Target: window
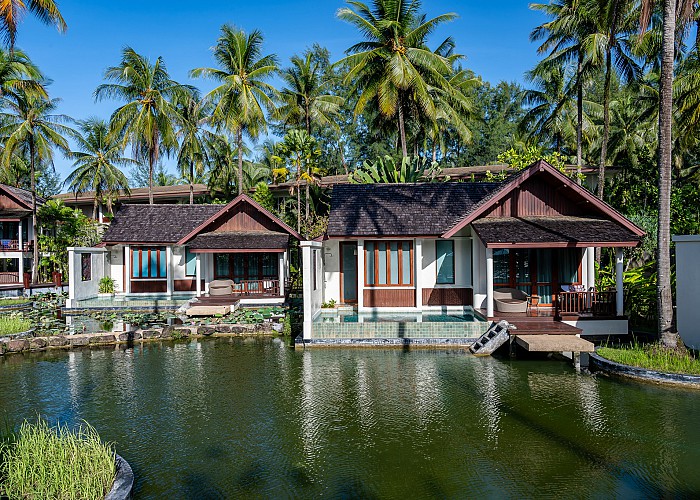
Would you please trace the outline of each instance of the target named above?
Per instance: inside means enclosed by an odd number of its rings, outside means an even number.
[[[191,252],[190,252],[189,248],[185,248],[185,276],[196,276],[196,254]]]
[[[91,281],[91,253],[85,253],[81,255],[81,281]]]
[[[454,241],[450,240],[436,240],[436,255],[437,269],[436,284],[455,284],[455,279],[454,245]]]
[[[165,247],[132,247],[132,278],[167,278],[167,264]]]
[[[365,245],[365,283],[369,286],[411,286],[413,282],[413,263],[412,242],[406,241],[367,241]]]

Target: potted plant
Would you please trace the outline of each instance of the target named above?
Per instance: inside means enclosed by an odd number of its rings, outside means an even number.
[[[102,298],[106,297],[110,297],[114,296],[115,280],[108,276],[105,276],[100,279],[99,284],[98,293],[98,297]]]

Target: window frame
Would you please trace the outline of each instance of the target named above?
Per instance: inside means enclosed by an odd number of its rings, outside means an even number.
[[[455,244],[454,240],[435,240],[435,281],[436,285],[454,285],[456,282],[456,267],[455,248]],[[440,243],[445,244],[450,244],[451,249],[452,263],[452,277],[451,281],[440,281],[440,269],[438,265],[439,254],[438,250],[438,246]],[[447,253],[445,257],[447,257]]]
[[[365,288],[411,288],[415,287],[414,273],[414,246],[412,240],[366,240],[363,245],[364,257],[364,267],[363,271]],[[390,247],[392,243],[397,243],[397,261],[399,266],[397,279],[398,283],[394,284],[389,283],[391,274],[391,266]],[[384,251],[386,267],[386,284],[379,284],[379,273],[380,267],[379,262],[379,243],[387,244]],[[367,282],[367,267],[368,257],[367,243],[374,244],[373,250],[374,266],[374,283],[371,284]],[[408,243],[409,249],[409,267],[410,279],[409,283],[403,283],[404,279],[403,258],[403,243]]]
[[[168,276],[167,255],[167,250],[165,246],[136,246],[130,248],[131,276],[131,280],[166,280]],[[151,252],[156,252],[156,276],[151,276],[152,267],[151,256]],[[147,269],[147,276],[143,276],[141,272],[143,269],[143,258],[144,254],[146,255]],[[161,271],[163,268],[161,264],[161,252],[166,261],[165,270],[165,275],[161,275]],[[133,265],[134,261],[134,254],[138,252],[138,267]],[[139,271],[139,276],[134,272]]]
[[[197,254],[190,251],[188,247],[185,247],[184,257],[185,261],[185,276],[188,277],[196,277],[196,264]],[[194,260],[194,269],[192,273],[188,273],[188,255],[192,257]]]

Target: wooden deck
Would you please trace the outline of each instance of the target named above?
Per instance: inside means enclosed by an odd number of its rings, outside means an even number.
[[[255,294],[246,295],[236,294],[229,294],[231,295],[207,296],[202,296],[197,298],[197,302],[194,304],[201,305],[212,306],[229,305],[233,305],[237,303],[242,299],[268,299],[273,298],[280,299],[284,299],[284,297],[279,295]]]
[[[583,330],[562,322],[554,316],[553,311],[549,308],[541,308],[522,313],[508,313],[496,312],[494,317],[488,319],[496,322],[506,320],[518,329],[512,332],[513,335],[566,335],[575,336],[580,334]],[[483,315],[487,312],[482,309],[477,310]]]
[[[579,337],[573,336],[551,335],[528,335],[522,336],[518,333],[515,337],[516,343],[530,352],[594,352],[594,344]]]

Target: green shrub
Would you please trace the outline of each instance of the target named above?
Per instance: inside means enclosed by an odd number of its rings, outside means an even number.
[[[105,276],[99,280],[99,293],[114,293],[115,280],[108,276]]]
[[[16,298],[12,297],[14,298],[0,298],[0,306],[4,306],[21,305],[26,304],[31,302],[31,300],[30,299],[18,297]]]
[[[4,315],[0,317],[0,336],[5,335],[10,335],[19,333],[24,332],[30,329],[32,325],[30,321],[16,316]]]
[[[36,424],[25,421],[16,435],[12,436],[2,444],[0,470],[0,496],[4,495],[10,498],[22,498],[37,499],[44,498],[99,499],[104,498],[111,488],[116,473],[115,460],[115,452],[112,445],[103,443],[95,429],[87,424],[82,425],[75,431],[69,430],[67,426],[50,427],[44,420],[39,419]]]
[[[321,308],[333,308],[336,306],[336,302],[335,299],[331,299],[327,302],[323,302],[321,306]]]

